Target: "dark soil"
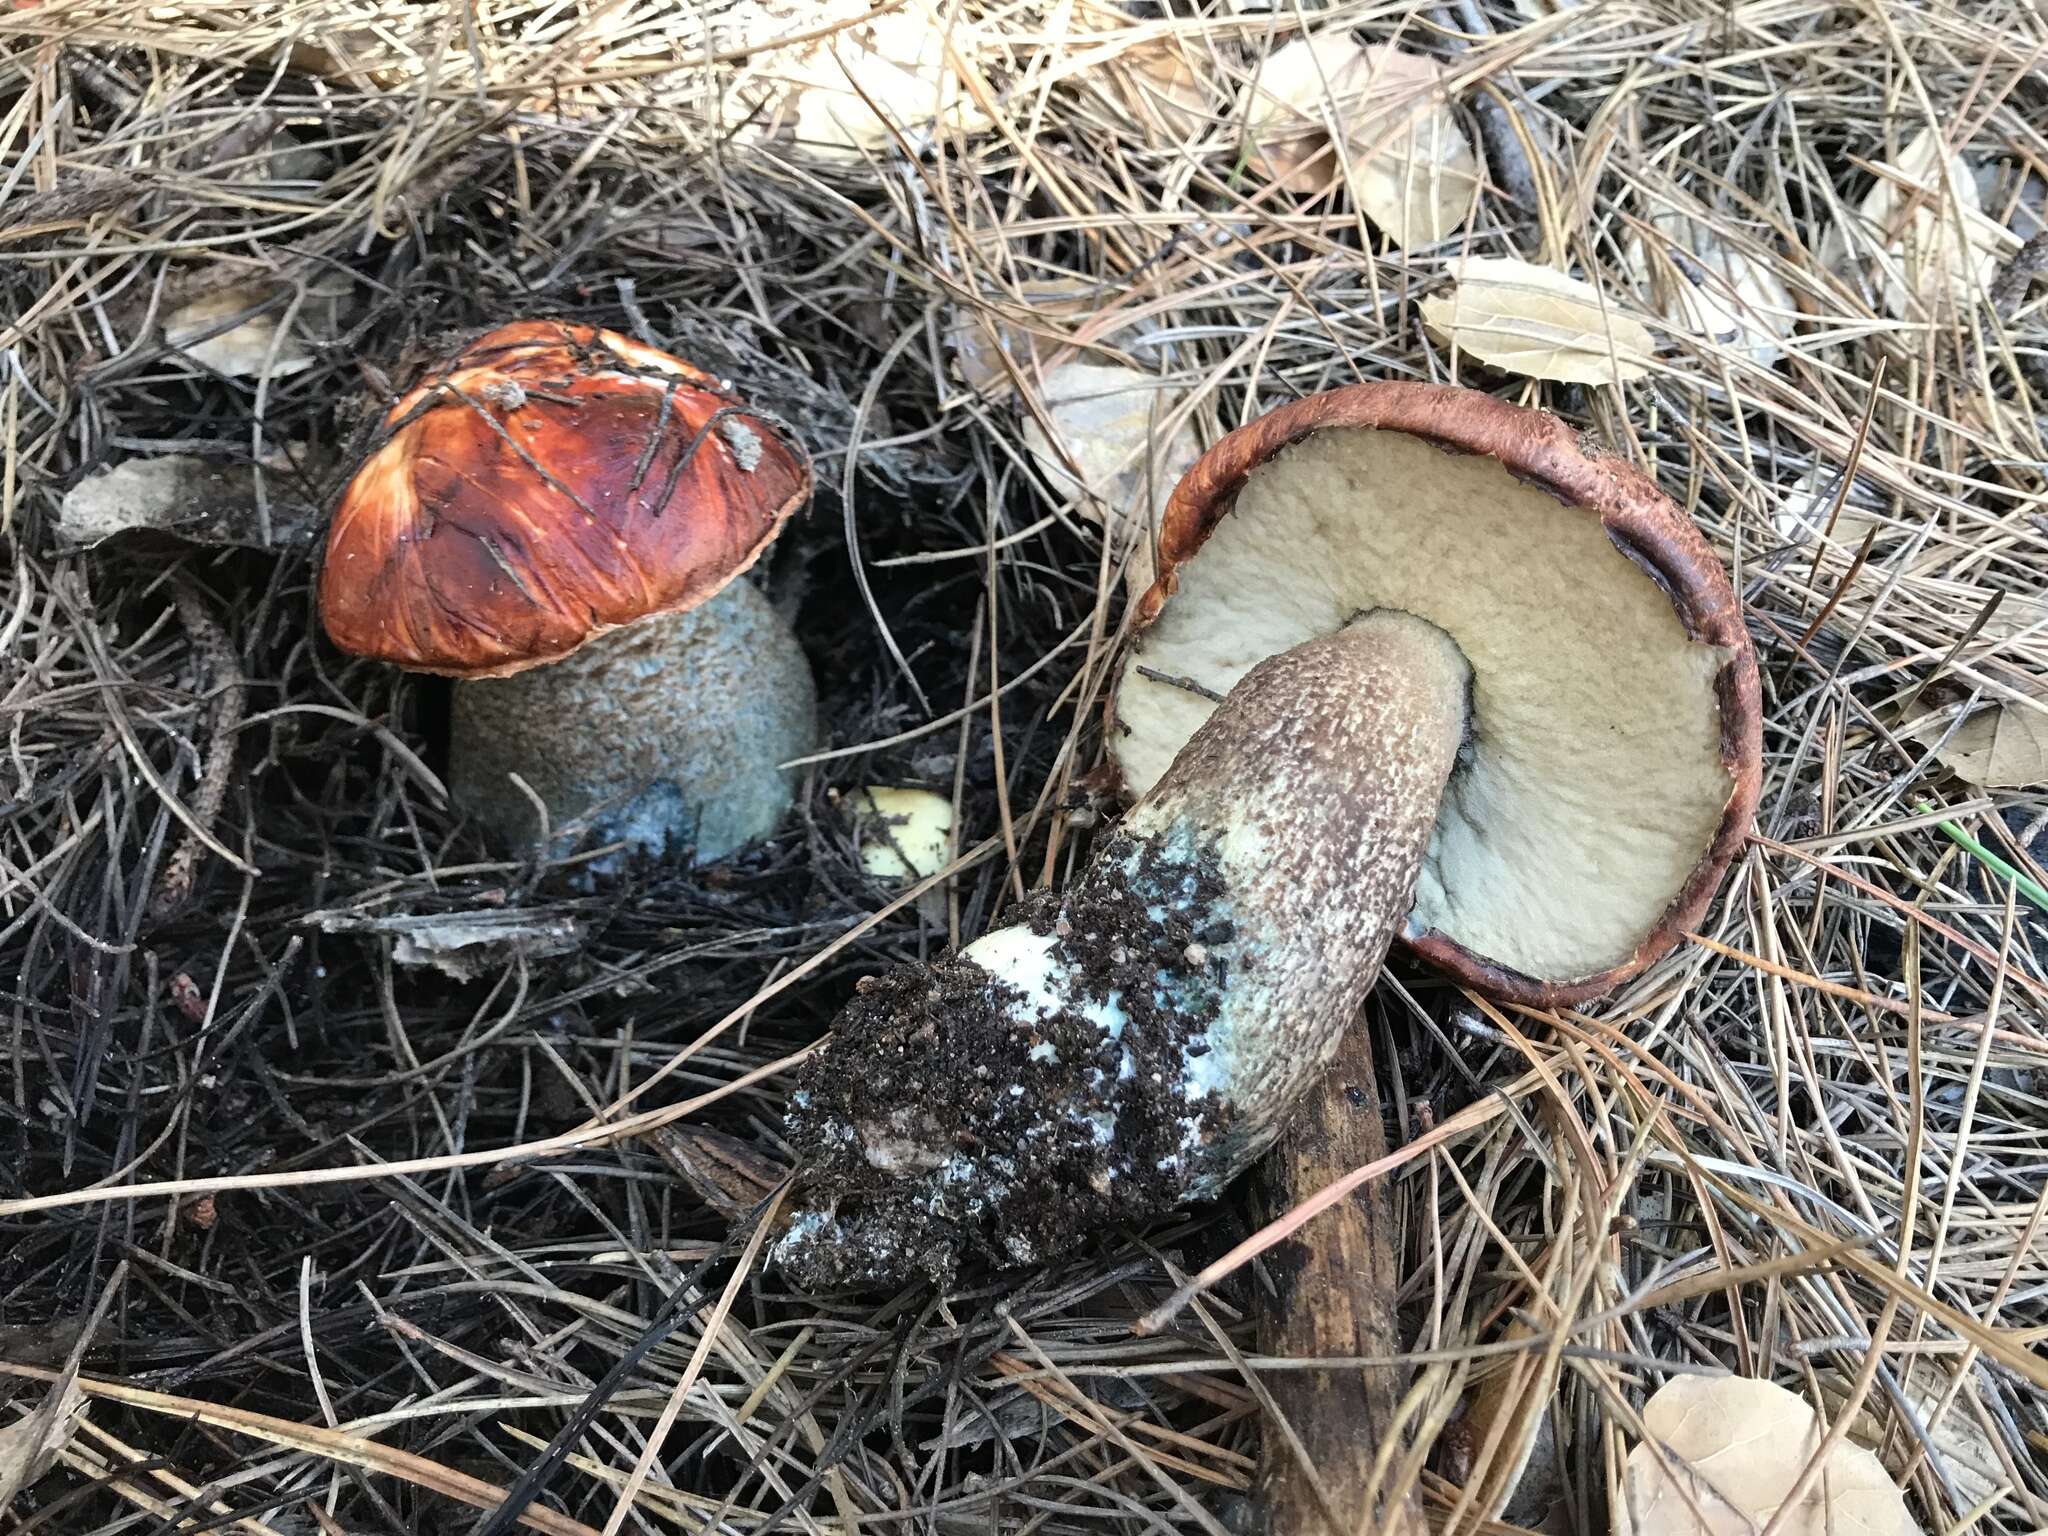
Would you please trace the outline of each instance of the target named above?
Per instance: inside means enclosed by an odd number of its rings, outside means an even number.
[[[1012,922],[1055,940],[1051,956],[1074,975],[1066,1005],[1041,1014],[1027,1007],[1024,994],[961,955],[864,980],[824,1050],[804,1064],[791,1104],[788,1134],[805,1163],[800,1206],[774,1251],[787,1273],[809,1288],[898,1283],[920,1272],[945,1282],[970,1257],[1002,1265],[1036,1264],[1068,1254],[1107,1228],[1157,1218],[1205,1187],[1210,1151],[1230,1135],[1229,1106],[1188,1088],[1190,1064],[1207,1050],[1206,1034],[1229,978],[1235,931],[1211,849],[1189,858],[1117,833],[1106,840],[1091,871],[1064,894],[1038,893],[1012,914]],[[1121,1010],[1123,1024],[1114,1035],[1098,1019],[1103,1006]]]

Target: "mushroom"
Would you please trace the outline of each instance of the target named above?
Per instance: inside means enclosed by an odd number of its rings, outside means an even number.
[[[1185,476],[1161,522],[1158,580],[1138,602],[1107,745],[1128,794],[1142,796],[1162,775],[1222,695],[1264,657],[1339,628],[1360,610],[1399,609],[1441,626],[1473,667],[1472,737],[1435,820],[1401,943],[1457,980],[1498,998],[1549,1007],[1602,996],[1666,952],[1702,913],[1747,831],[1760,785],[1760,708],[1754,658],[1724,571],[1684,514],[1633,467],[1588,445],[1555,418],[1464,389],[1385,382],[1335,390],[1278,409],[1223,439]]]
[[[1494,995],[1541,1003],[1589,997],[1646,967],[1698,919],[1743,837],[1759,792],[1759,710],[1756,668],[1727,579],[1698,533],[1652,483],[1547,416],[1454,388],[1377,383],[1286,405],[1219,441],[1182,479],[1161,520],[1157,580],[1138,602],[1109,745],[1137,799],[1067,891],[1035,893],[1000,927],[938,962],[865,979],[824,1047],[801,1067],[786,1121],[806,1170],[772,1255],[798,1283],[815,1288],[947,1276],[970,1254],[1013,1265],[1050,1257],[1097,1231],[1217,1194],[1266,1150],[1330,1059],[1393,942]]]
[[[1587,999],[1642,971],[1696,923],[1743,839],[1759,794],[1760,710],[1755,662],[1727,579],[1698,533],[1650,481],[1543,414],[1434,385],[1377,384],[1336,391],[1287,405],[1222,439],[1182,478],[1161,519],[1156,581],[1139,599],[1111,713],[1109,751],[1135,801],[1072,889],[1033,895],[1010,922],[936,964],[868,980],[797,1080],[787,1124],[807,1170],[772,1256],[811,1287],[947,1276],[967,1254],[1025,1264],[1184,1200],[1214,1195],[1287,1132],[1261,1177],[1267,1204],[1283,1211],[1384,1150],[1367,1039],[1348,1026],[1394,941],[1475,988],[1536,1005]],[[1274,1255],[1275,1293],[1259,1297],[1261,1349],[1296,1357],[1398,1355],[1385,1190],[1373,1185],[1329,1212],[1320,1235]],[[1312,1474],[1276,1438],[1257,1487],[1270,1530],[1366,1523],[1383,1478],[1399,1377],[1333,1368],[1274,1383]],[[1384,1510],[1384,1529],[1421,1529],[1415,1509]]]
[[[489,332],[430,373],[386,413],[380,442],[344,489],[330,527],[318,592],[324,628],[341,650],[454,679],[449,777],[451,796],[503,840],[526,844],[579,818],[601,842],[621,842],[651,854],[685,846],[709,862],[773,830],[794,799],[795,773],[782,765],[815,745],[816,696],[807,661],[789,625],[744,576],[811,491],[809,460],[766,416],[744,407],[723,383],[660,351],[604,329],[550,321],[520,321]]]
[[[1146,795],[1214,718],[1267,656],[1341,628],[1357,610],[1409,613],[1449,633],[1472,670],[1467,737],[1436,807],[1399,943],[1480,993],[1543,1007],[1583,1001],[1609,991],[1668,951],[1700,916],[1747,831],[1760,789],[1760,708],[1755,664],[1726,575],[1687,519],[1644,477],[1548,417],[1469,391],[1391,382],[1340,390],[1285,406],[1220,442],[1181,483],[1162,523],[1158,582],[1138,601],[1107,744],[1129,794]],[[1374,1182],[1273,1256],[1284,1282],[1256,1295],[1259,1350],[1285,1357],[1388,1357],[1400,1354],[1389,1190]],[[1310,1529],[1333,1507],[1343,1523],[1362,1524],[1389,1477],[1381,1466],[1403,1387],[1398,1371],[1291,1372],[1270,1385],[1306,1456],[1270,1436],[1255,1487],[1270,1530]],[[1268,1215],[1280,1215],[1387,1150],[1368,1039],[1351,1029],[1303,1088],[1280,1147],[1260,1165],[1255,1194]],[[1418,1509],[1384,1509],[1381,1529],[1426,1530]],[[1495,1477],[1480,1517],[1497,1517],[1514,1481]]]

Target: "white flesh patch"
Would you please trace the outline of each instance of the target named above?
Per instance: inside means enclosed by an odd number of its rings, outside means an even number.
[[[1711,845],[1732,786],[1719,758],[1721,721],[1714,683],[1727,652],[1689,640],[1661,589],[1609,541],[1597,517],[1517,481],[1494,459],[1453,454],[1407,434],[1349,427],[1318,432],[1257,471],[1199,553],[1180,567],[1180,589],[1139,644],[1133,661],[1223,694],[1262,658],[1338,628],[1361,611],[1391,607],[1427,618],[1455,638],[1473,669],[1472,757],[1452,777],[1419,882],[1412,923],[1442,931],[1470,951],[1534,977],[1560,981],[1590,975],[1628,958]],[[1141,676],[1127,668],[1116,708],[1128,731],[1110,742],[1133,797],[1151,788],[1214,705],[1200,694]]]
[[[1120,992],[1113,990],[1102,1000],[1078,996],[1077,978],[1069,966],[1051,953],[1059,941],[1054,935],[1034,933],[1029,927],[1017,926],[992,931],[961,949],[961,954],[1022,994],[1022,1002],[1012,1006],[1026,1021],[1041,1021],[1066,1007],[1098,1026],[1111,1039],[1120,1038],[1127,1019]],[[1048,1044],[1034,1049],[1033,1059],[1057,1060]]]
[[[1027,1017],[1045,1018],[1068,1005],[1073,977],[1068,967],[1051,953],[1058,939],[1050,934],[1041,935],[1022,925],[993,930],[963,948],[959,953],[1022,994],[1022,1005]]]

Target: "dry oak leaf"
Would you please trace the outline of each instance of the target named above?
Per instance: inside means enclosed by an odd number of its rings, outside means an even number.
[[[1019,284],[1013,294],[1002,295],[1005,304],[956,305],[946,336],[953,348],[956,373],[970,387],[978,390],[1009,383],[1009,363],[1026,373],[1064,345],[1063,333],[1082,320],[1099,315],[1104,306],[1103,284],[1078,278],[1052,278]],[[1035,326],[1016,317],[1019,307],[1043,323]]]
[[[1468,1396],[1463,1414],[1447,1428],[1443,1440],[1445,1474],[1473,1498],[1472,1512],[1480,1518],[1524,1526],[1539,1525],[1563,1489],[1553,1411],[1561,1361],[1540,1345],[1540,1330],[1518,1316],[1502,1330],[1500,1341],[1537,1341],[1538,1347],[1488,1362]]]
[[[1659,250],[1655,261],[1644,239],[1633,242],[1628,256],[1638,276],[1655,291],[1663,317],[1671,324],[1768,367],[1785,355],[1784,342],[1794,334],[1799,311],[1789,288],[1773,269],[1724,239],[1705,220],[1696,220],[1677,210],[1659,208],[1647,220]]]
[[[1817,464],[1780,492],[1771,510],[1773,529],[1785,542],[1802,545],[1824,534],[1834,545],[1853,554],[1873,527],[1879,527],[1878,544],[1894,532],[1878,519],[1878,494],[1860,479],[1852,484],[1838,514],[1834,506],[1840,493],[1842,471]]]
[[[1288,189],[1308,196],[1323,192],[1342,175],[1358,209],[1396,245],[1405,248],[1441,242],[1463,224],[1481,180],[1478,160],[1448,103],[1441,64],[1387,45],[1362,46],[1340,30],[1294,40],[1265,59],[1252,83],[1244,109],[1253,167]]]
[[[1820,1473],[1792,1508],[1783,1506],[1826,1436],[1817,1415],[1803,1399],[1766,1381],[1736,1377],[1678,1376],[1652,1396],[1642,1414],[1648,1438],[1631,1451],[1623,1471],[1622,1497],[1615,1505],[1616,1536],[1752,1536],[1774,1524],[1781,1536],[1922,1536],[1900,1492],[1872,1453],[1845,1440],[1831,1448]]]
[[[1183,42],[1170,35],[1143,40],[1124,50],[1103,67],[1114,92],[1150,144],[1157,146],[1178,144],[1198,134],[1214,113],[1211,89]]]
[[[1430,332],[1474,358],[1505,371],[1537,379],[1580,384],[1613,384],[1641,378],[1647,373],[1655,353],[1655,340],[1642,321],[1602,296],[1592,285],[1556,270],[1511,258],[1470,258],[1463,263],[1451,294],[1422,300],[1421,315]]]
[[[1051,432],[1034,415],[1024,422],[1022,434],[1027,451],[1055,489],[1078,499],[1082,516],[1104,523],[1114,559],[1129,549],[1124,578],[1132,596],[1148,588],[1154,576],[1150,532],[1177,482],[1201,453],[1193,426],[1184,420],[1170,434],[1163,430],[1183,400],[1182,392],[1152,375],[1123,365],[1070,362],[1051,369],[1042,379],[1041,398]]]
[[[0,1426],[0,1517],[6,1514],[15,1496],[50,1470],[72,1436],[87,1401],[75,1382],[75,1372],[67,1372],[36,1408],[11,1424]]]
[[[1907,1409],[1925,1432],[1941,1460],[1941,1467],[1964,1502],[1962,1513],[1982,1501],[1998,1497],[2009,1487],[1993,1437],[1981,1425],[1969,1391],[1958,1392],[1945,1368],[1927,1359],[1911,1361],[1901,1373]],[[1922,1455],[1920,1437],[1897,1423],[1898,1410],[1887,1400],[1872,1393],[1848,1431],[1850,1438],[1879,1456],[1896,1476]],[[1822,1373],[1818,1384],[1831,1412],[1838,1412],[1851,1386],[1845,1375]]]
[[[1923,743],[1941,742],[1934,754],[1938,761],[1966,783],[1979,788],[2032,788],[2048,783],[2048,684],[2031,677],[2008,675],[2006,679],[2032,703],[2009,699],[1990,700],[1949,733],[1950,711],[1925,707],[1914,712],[1905,735]]]
[[[839,18],[846,24],[807,43],[753,53],[727,95],[725,111],[739,143],[764,143],[788,139],[800,150],[818,159],[853,162],[894,145],[899,132],[915,146],[929,141],[935,132],[980,132],[992,126],[962,74],[978,68],[979,37],[969,25],[955,24],[951,10],[920,0],[871,16],[867,0],[849,0],[804,15],[816,24]],[[787,23],[765,23],[769,32]]]
[[[283,303],[222,329],[223,325],[260,304],[269,291],[264,285],[237,285],[197,298],[175,309],[164,321],[165,342],[188,358],[227,377],[286,377],[311,367],[317,358],[306,338],[295,329],[281,331],[288,311]]]
[[[1855,211],[1823,237],[1820,253],[1824,265],[1843,273],[1859,260],[1873,261],[1879,270],[1883,309],[1896,318],[1916,318],[1923,310],[1972,306],[1987,292],[2003,252],[2018,245],[2018,237],[1983,212],[1974,170],[1959,151],[1945,153],[1941,135],[1931,128],[1922,130],[1892,161],[1875,163],[1879,179]]]
[[[2019,639],[2040,640],[2048,629],[2048,597],[2018,595],[2008,591],[1995,611],[1984,622],[1978,634],[1985,641]]]
[[[94,471],[66,493],[60,504],[54,531],[66,546],[85,549],[132,530],[168,532],[195,544],[257,548],[309,545],[325,518],[325,509],[292,492],[283,478],[272,479],[269,495],[260,501],[256,470],[247,464],[218,464],[194,456],[174,454],[130,459]],[[288,471],[294,453],[303,458],[309,451],[302,447],[274,456],[264,468]]]

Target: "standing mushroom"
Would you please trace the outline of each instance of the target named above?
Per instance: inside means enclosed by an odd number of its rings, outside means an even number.
[[[323,627],[342,650],[454,679],[450,794],[500,837],[521,844],[542,835],[537,796],[550,829],[584,816],[599,841],[622,841],[652,854],[683,845],[711,861],[772,830],[793,801],[795,774],[781,765],[815,746],[816,688],[794,632],[743,576],[811,491],[808,458],[767,418],[744,408],[724,385],[681,361],[610,331],[559,322],[522,321],[489,332],[428,375],[386,414],[381,442],[343,490],[329,533],[319,592]]]
[[[1108,747],[1136,801],[1071,890],[1032,896],[1009,923],[939,963],[869,980],[799,1076],[788,1123],[807,1175],[774,1254],[798,1282],[818,1286],[946,1275],[968,1253],[1020,1264],[1050,1257],[1103,1228],[1217,1193],[1268,1148],[1327,1065],[1395,938],[1460,980],[1499,996],[1546,1005],[1598,995],[1662,955],[1702,913],[1745,833],[1759,793],[1759,711],[1756,669],[1728,581],[1700,536],[1652,483],[1547,416],[1454,388],[1382,383],[1344,389],[1287,405],[1219,441],[1181,481],[1162,518],[1156,583],[1139,599]],[[1327,1180],[1290,1158],[1303,1195]],[[1329,1178],[1351,1167],[1331,1135]]]

